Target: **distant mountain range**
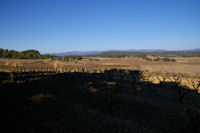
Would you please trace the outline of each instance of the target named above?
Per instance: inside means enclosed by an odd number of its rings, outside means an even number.
[[[106,52],[142,52],[140,53],[147,52],[172,52],[172,50],[169,51],[169,50],[158,49],[154,50],[140,49],[142,50],[109,50],[105,51],[107,50],[103,51],[73,51],[69,52],[55,53],[49,53],[50,55],[61,56],[78,56],[93,55],[100,54]],[[173,52],[200,52],[200,48],[195,48],[197,49],[183,50],[173,50]]]
[[[72,52],[68,52],[56,53],[50,53],[50,55],[61,56],[74,56],[72,55],[77,56],[91,55],[93,55],[102,53],[105,51],[70,51]]]

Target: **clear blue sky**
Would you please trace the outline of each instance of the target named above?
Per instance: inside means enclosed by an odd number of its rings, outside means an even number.
[[[20,50],[37,49],[42,53],[74,51],[101,50],[110,50],[143,49],[164,49],[171,50],[200,48],[200,0],[0,0],[0,48]]]

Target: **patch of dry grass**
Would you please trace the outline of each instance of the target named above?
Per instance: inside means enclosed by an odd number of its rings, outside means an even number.
[[[34,102],[36,102],[49,98],[53,98],[53,96],[49,94],[36,94],[38,95],[34,95],[28,99],[32,101]]]

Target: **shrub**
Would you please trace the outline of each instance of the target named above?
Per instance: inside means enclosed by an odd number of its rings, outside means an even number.
[[[167,61],[167,62],[172,60],[169,59],[171,58],[164,58],[163,61]]]

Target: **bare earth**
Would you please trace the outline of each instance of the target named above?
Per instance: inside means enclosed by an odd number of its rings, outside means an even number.
[[[17,66],[32,67],[55,67],[55,63],[58,66],[63,66],[68,68],[72,70],[72,69],[83,68],[83,67],[88,69],[89,70],[96,70],[100,69],[104,70],[109,69],[117,69],[138,70],[146,70],[154,72],[159,72],[157,71],[166,72],[181,73],[186,74],[184,73],[191,74],[200,74],[200,58],[198,57],[177,57],[175,62],[169,62],[157,61],[159,62],[153,61],[146,61],[139,58],[86,58],[82,60],[78,61],[60,61],[48,59],[27,60],[17,59],[0,59],[0,71],[7,71],[12,70],[10,69]]]

